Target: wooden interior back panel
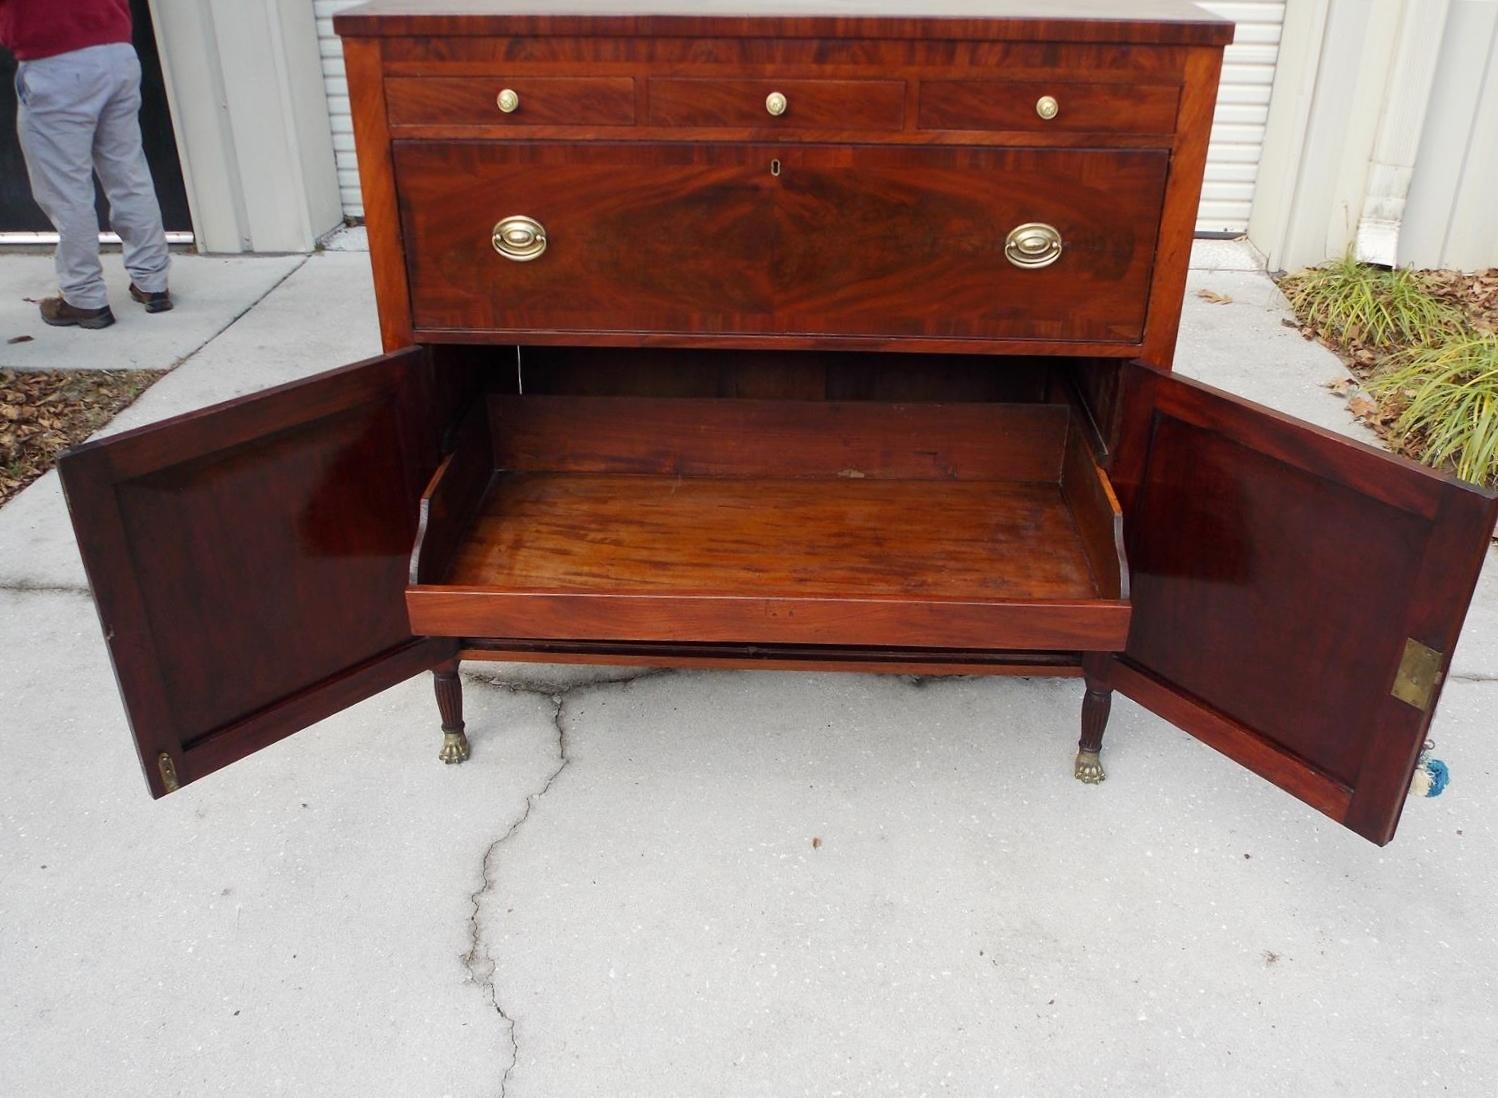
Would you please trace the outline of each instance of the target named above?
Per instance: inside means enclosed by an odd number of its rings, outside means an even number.
[[[1070,413],[1061,405],[907,404],[820,401],[720,400],[525,395],[490,397],[495,465],[501,469],[604,473],[653,473],[668,477],[715,476],[833,480],[989,480],[1058,482]]]
[[[739,397],[814,400],[875,400],[889,402],[967,402],[1032,403],[1044,400],[1054,363],[1041,358],[944,355],[768,350],[690,349],[662,347],[601,348],[564,346],[527,346],[517,352],[510,348],[485,348],[493,361],[516,359],[526,393],[568,395]]]

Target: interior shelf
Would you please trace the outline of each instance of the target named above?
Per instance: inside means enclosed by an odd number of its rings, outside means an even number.
[[[607,593],[753,594],[767,596],[1089,599],[1100,597],[1071,511],[1058,484],[960,481],[807,480],[523,472],[496,474],[480,505],[444,582],[458,586]]]
[[[428,488],[407,601],[414,631],[422,635],[612,641],[926,646],[1043,650],[1117,650],[1125,640],[1129,615],[1117,504],[1072,409],[1064,404],[901,404],[764,400],[506,395],[490,396]]]

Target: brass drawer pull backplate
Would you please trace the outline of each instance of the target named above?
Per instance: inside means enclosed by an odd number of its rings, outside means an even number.
[[[533,218],[521,215],[514,215],[503,219],[494,226],[492,237],[492,245],[499,254],[513,261],[526,262],[536,259],[544,253],[548,244],[545,227]]]
[[[1034,269],[1046,267],[1056,262],[1062,254],[1063,246],[1060,232],[1053,226],[1042,223],[1027,223],[1018,226],[1009,233],[1005,246],[1005,257],[1016,267]]]

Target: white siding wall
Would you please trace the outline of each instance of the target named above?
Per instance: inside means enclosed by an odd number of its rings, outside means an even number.
[[[1211,0],[1202,6],[1239,23],[1236,41],[1227,49],[1197,228],[1204,232],[1243,232],[1247,226],[1261,152],[1285,5],[1284,0]],[[313,0],[344,212],[351,217],[363,216],[341,46],[332,28],[332,15],[359,0]]]
[[[1263,170],[1250,224],[1250,238],[1274,269],[1294,270],[1341,257],[1351,249],[1358,259],[1388,265],[1477,269],[1498,263],[1498,0],[1298,0],[1290,6],[1265,143]]]
[[[1423,124],[1398,237],[1396,263],[1407,266],[1476,270],[1498,265],[1498,4],[1491,0],[1452,0],[1441,39]]]

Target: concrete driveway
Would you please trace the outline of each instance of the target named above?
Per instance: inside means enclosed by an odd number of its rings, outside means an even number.
[[[1492,737],[1498,678],[1498,586],[1489,567],[1432,731],[1454,778],[1445,796],[1409,805],[1395,843],[1379,850],[1120,697],[1107,735],[1108,782],[1085,788],[1070,777],[1081,689],[1076,681],[722,673],[627,673],[476,665],[466,680],[472,761],[443,767],[429,681],[412,680],[157,803],[143,785],[53,474],[0,510],[0,1095],[507,1095],[516,1098],[901,1095],[1489,1095],[1498,1093],[1498,793]],[[116,422],[135,425],[374,353],[377,337],[366,255],[333,253],[287,260],[179,260],[177,312],[131,320],[105,333],[38,332],[0,365],[180,365]],[[1192,285],[1232,296],[1230,305],[1188,297],[1178,369],[1349,434],[1352,421],[1323,384],[1341,372],[1336,359],[1283,325],[1279,295],[1237,247],[1202,247]],[[28,324],[22,293],[47,289],[37,260],[0,256],[0,337]]]

